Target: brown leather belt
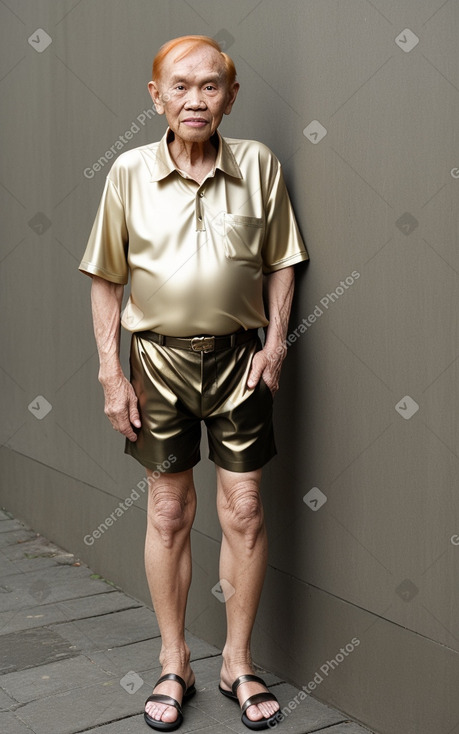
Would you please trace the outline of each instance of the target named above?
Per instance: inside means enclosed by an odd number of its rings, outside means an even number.
[[[136,332],[137,336],[148,339],[153,342],[163,346],[179,348],[197,352],[205,352],[205,353],[227,349],[256,339],[258,333],[258,329],[250,329],[245,331],[239,331],[228,335],[212,336],[207,335],[191,337],[177,337],[167,336],[151,331],[146,331]]]

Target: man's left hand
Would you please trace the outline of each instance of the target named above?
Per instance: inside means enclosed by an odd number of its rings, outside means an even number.
[[[247,383],[248,387],[252,389],[257,385],[261,377],[269,388],[273,396],[277,391],[279,387],[279,381],[282,364],[286,354],[286,348],[282,346],[273,351],[265,348],[255,354],[252,361],[252,364]]]

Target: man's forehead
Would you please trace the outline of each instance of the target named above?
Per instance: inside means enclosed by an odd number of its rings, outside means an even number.
[[[164,60],[163,75],[165,78],[182,79],[185,77],[195,79],[205,77],[211,77],[219,78],[225,75],[226,71],[224,61],[220,53],[213,48],[204,46],[196,48],[186,54],[186,45],[185,47],[176,49],[168,54]]]

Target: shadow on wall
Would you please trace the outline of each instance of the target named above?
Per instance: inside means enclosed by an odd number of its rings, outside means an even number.
[[[264,469],[263,480],[263,499],[268,530],[269,554],[269,566],[298,579],[304,578],[304,541],[308,528],[303,497],[306,491],[305,464],[311,466],[311,477],[313,473],[311,457],[305,455],[307,437],[314,428],[309,419],[312,412],[309,408],[314,384],[313,372],[309,352],[311,343],[305,334],[302,341],[289,349],[282,373],[280,390],[276,397],[274,414],[276,442],[278,454]],[[273,649],[269,652],[287,663],[291,680],[304,665],[304,660],[297,658],[303,652],[295,648],[295,639],[310,636],[306,627],[308,623],[303,604],[298,604],[291,596],[295,593],[291,583],[281,584],[287,595],[276,594],[276,598],[270,598],[268,591],[264,595],[262,604],[266,615],[263,623]],[[301,294],[306,291],[309,271],[309,261],[295,267],[295,294],[293,302],[288,334],[302,321],[301,304]]]

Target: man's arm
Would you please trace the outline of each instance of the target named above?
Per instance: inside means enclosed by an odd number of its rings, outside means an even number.
[[[290,266],[274,272],[267,276],[267,289],[269,316],[269,321],[264,348],[254,356],[247,384],[249,388],[255,387],[261,376],[273,394],[278,390],[281,367],[286,355],[287,349],[284,344],[286,338],[294,289],[294,267]]]
[[[95,338],[99,355],[100,366],[98,378],[104,390],[105,400],[105,412],[113,427],[132,441],[136,441],[138,437],[131,426],[139,428],[141,424],[137,404],[137,398],[131,384],[123,374],[119,357],[120,331],[120,315],[124,286],[112,283],[97,276],[92,276],[91,300]]]

